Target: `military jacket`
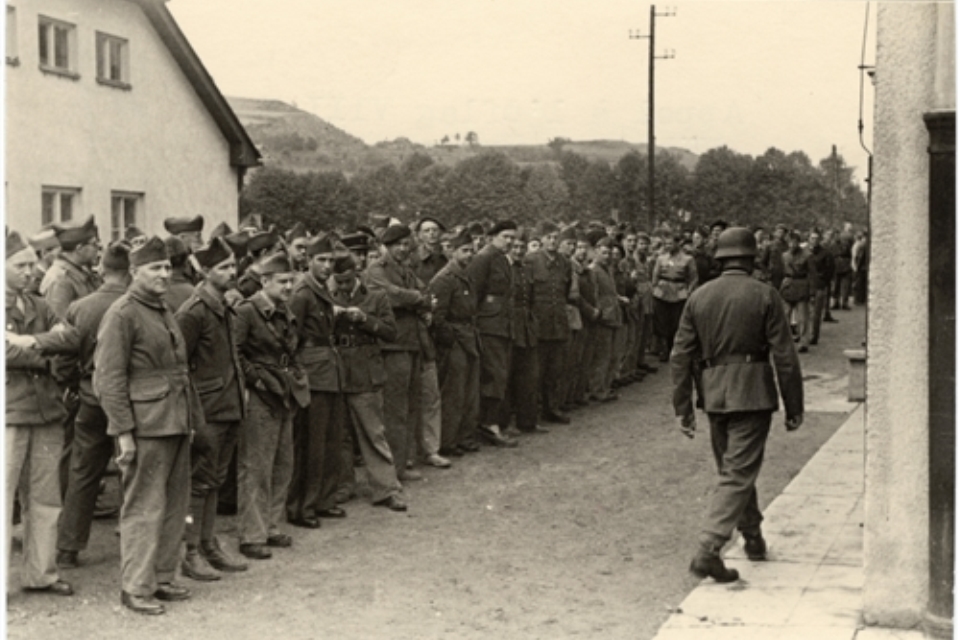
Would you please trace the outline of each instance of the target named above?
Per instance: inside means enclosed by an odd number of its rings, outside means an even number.
[[[425,245],[419,245],[412,259],[413,267],[415,274],[422,283],[430,283],[433,279],[448,263],[447,257],[441,252],[435,252]]]
[[[47,303],[58,318],[63,319],[71,302],[84,297],[95,291],[101,284],[100,278],[90,270],[77,265],[64,256],[59,256],[45,275],[40,287],[40,292],[45,298]]]
[[[535,348],[538,343],[538,324],[531,307],[534,293],[532,279],[529,273],[529,269],[524,263],[511,260],[511,266],[513,270],[513,304],[512,327],[515,346],[523,348]]]
[[[455,261],[451,261],[431,280],[429,287],[429,292],[437,298],[437,305],[434,311],[431,331],[436,345],[442,349],[448,349],[458,343],[465,352],[475,356],[479,355],[478,334],[476,328],[477,301],[471,281],[466,277],[464,269]]]
[[[614,278],[607,268],[595,263],[590,268],[594,274],[597,287],[597,307],[600,313],[598,321],[601,325],[612,328],[622,327],[623,319]]]
[[[538,337],[540,341],[564,341],[570,339],[570,327],[566,307],[573,282],[572,269],[567,258],[557,252],[552,256],[546,251],[542,250],[526,255],[524,260],[532,285],[532,300],[531,308],[538,327]]]
[[[193,295],[195,286],[182,271],[174,271],[171,276],[170,283],[167,291],[164,295],[164,299],[175,312]]]
[[[782,256],[784,269],[784,277],[780,288],[780,292],[784,300],[790,303],[795,303],[808,298],[812,292],[810,277],[810,253],[804,249],[798,248],[797,252],[785,251]]]
[[[234,327],[236,323],[236,311],[232,308],[206,284],[200,284],[175,315],[185,341],[190,374],[200,399],[206,420],[210,422],[236,422],[242,420],[245,414],[244,397],[244,380],[235,342]]]
[[[478,305],[477,312],[477,327],[480,334],[502,337],[512,339],[513,273],[507,255],[489,243],[477,253],[465,269],[466,274],[473,284]]]
[[[50,373],[49,359],[45,357],[36,349],[24,349],[7,344],[5,351],[6,373],[5,400],[5,418],[7,426],[57,423],[67,416],[58,387]],[[26,292],[23,296],[23,312],[16,306],[16,296],[8,292],[5,300],[6,331],[22,335],[34,335],[49,331],[58,322],[57,317],[41,297]]]
[[[352,291],[338,290],[332,295],[336,304],[345,307],[359,307],[367,317],[363,322],[351,322],[344,313],[337,315],[334,324],[334,342],[342,360],[343,372],[341,380],[341,391],[345,393],[366,393],[381,390],[386,380],[386,371],[380,343],[395,340],[397,333],[397,327],[389,301],[383,292],[371,291],[358,279]]]
[[[788,419],[803,413],[803,388],[801,368],[781,299],[772,287],[751,277],[744,271],[728,270],[719,277],[695,291],[684,306],[671,357],[671,369],[674,388],[673,404],[678,417],[693,414],[692,394],[693,382],[692,362],[703,361],[702,390],[706,412],[727,413],[745,411],[775,411],[778,407],[778,385]]]
[[[325,284],[318,282],[312,274],[306,273],[295,286],[290,301],[290,307],[297,319],[299,343],[299,360],[304,368],[312,391],[337,392],[341,389],[342,367],[338,353],[333,347],[334,321],[334,304],[332,296]]]
[[[85,403],[95,405],[99,404],[93,389],[92,380],[94,365],[94,357],[99,327],[103,317],[110,306],[125,293],[127,287],[114,283],[106,283],[93,293],[70,304],[65,317],[66,323],[76,329],[78,341],[78,351],[76,359],[79,376],[79,395]]]
[[[190,378],[185,340],[170,308],[160,299],[132,287],[109,307],[100,324],[94,356],[93,388],[108,419],[108,433],[113,436],[133,431],[137,437],[158,437],[186,435],[197,428],[203,419],[202,408]]]
[[[690,293],[697,287],[698,281],[697,269],[693,257],[678,250],[676,254],[664,253],[656,258],[652,280],[654,285],[653,296],[667,302],[678,302],[687,299]]]
[[[582,321],[586,324],[594,323],[600,320],[600,311],[597,304],[597,285],[596,276],[592,268],[578,263],[579,267],[578,273],[579,309]]]
[[[398,334],[395,341],[383,341],[380,346],[387,351],[421,351],[427,361],[435,359],[435,350],[422,314],[430,311],[431,305],[429,297],[423,294],[425,287],[409,267],[399,263],[388,254],[380,260],[369,265],[366,274],[366,284],[370,291],[380,291],[385,293],[390,304],[396,321]]]

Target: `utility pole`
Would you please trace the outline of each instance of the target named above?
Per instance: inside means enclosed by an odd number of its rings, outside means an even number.
[[[639,30],[630,30],[629,39],[649,39],[648,108],[648,223],[651,233],[655,228],[655,125],[655,82],[654,78],[655,60],[660,59],[671,59],[675,57],[675,50],[668,50],[663,56],[655,56],[655,27],[656,17],[671,17],[676,15],[676,9],[669,9],[661,13],[657,13],[655,5],[650,5],[650,22],[649,35],[640,35]]]

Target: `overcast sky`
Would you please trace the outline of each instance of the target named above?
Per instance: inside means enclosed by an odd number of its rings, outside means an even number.
[[[277,99],[294,103],[370,144],[402,136],[432,145],[445,135],[475,131],[481,144],[543,144],[556,135],[576,139],[619,139],[644,143],[647,138],[648,41],[628,39],[630,29],[649,34],[649,4],[628,0],[203,0],[172,0],[168,6],[222,91],[229,96]],[[829,154],[832,143],[863,178],[867,160],[858,140],[859,74],[867,3],[849,0],[724,2],[712,1],[656,5],[659,12],[675,7],[676,15],[656,19],[657,55],[674,49],[676,58],[656,62],[656,133],[658,146],[678,146],[699,153],[723,144],[755,156],[772,147],[805,151],[815,163]],[[871,146],[873,88],[866,82],[864,115],[867,147]],[[875,2],[871,5],[866,65],[875,62]]]

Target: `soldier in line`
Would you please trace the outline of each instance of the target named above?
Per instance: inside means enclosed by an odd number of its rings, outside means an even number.
[[[756,486],[773,412],[778,409],[777,388],[785,405],[787,431],[796,430],[804,419],[802,374],[781,299],[774,289],[750,277],[757,252],[756,240],[748,229],[733,227],[719,235],[715,257],[722,264],[722,276],[695,291],[685,306],[671,357],[671,370],[674,387],[673,402],[680,430],[692,439],[697,425],[692,401],[693,363],[701,360],[705,403],[719,478],[690,570],[699,577],[711,577],[718,582],[731,582],[739,579],[738,571],[725,567],[719,553],[736,528],[743,534],[745,551],[751,560],[765,560],[767,548],[761,532],[762,515],[759,509]]]
[[[298,407],[308,406],[310,401],[309,387],[297,357],[299,331],[297,318],[288,305],[296,274],[288,256],[279,252],[262,258],[259,264],[261,290],[237,305],[236,343],[245,383],[249,392],[247,411],[240,428],[238,443],[239,550],[245,557],[261,560],[271,558],[270,547],[284,548],[292,546],[292,538],[279,529],[285,514],[287,494],[293,471],[293,418]]]
[[[575,399],[574,389],[578,371],[582,357],[582,336],[584,325],[580,305],[580,277],[582,269],[579,263],[574,259],[577,237],[577,227],[570,226],[562,229],[558,235],[558,254],[563,256],[571,267],[571,289],[576,286],[577,294],[575,299],[567,299],[565,307],[568,326],[570,330],[570,340],[566,347],[558,393],[561,411],[568,413],[578,408]]]
[[[175,312],[194,294],[194,282],[188,274],[188,260],[190,252],[186,244],[177,236],[169,236],[164,240],[170,260],[172,270],[169,287],[163,298]]]
[[[622,326],[623,321],[615,283],[610,269],[611,249],[614,242],[608,235],[597,240],[593,252],[593,258],[590,268],[594,275],[597,286],[597,308],[600,314],[594,327],[594,356],[591,363],[590,399],[597,402],[606,402],[617,400],[619,396],[611,388],[612,381],[613,363],[618,359],[613,350],[615,334],[618,327]]]
[[[384,292],[370,292],[357,275],[357,261],[350,255],[336,257],[333,267],[334,341],[338,346],[343,366],[340,400],[347,406],[338,413],[344,430],[352,423],[363,460],[372,494],[372,504],[397,512],[406,512],[407,506],[402,497],[402,486],[397,475],[393,455],[387,440],[384,422],[382,392],[386,377],[379,340],[390,342],[396,338],[397,330],[390,304]]]
[[[501,405],[506,397],[507,379],[513,342],[512,323],[513,309],[513,275],[510,263],[506,255],[517,236],[517,227],[514,222],[507,220],[495,223],[487,233],[489,240],[466,267],[466,273],[473,285],[477,303],[477,325],[481,344],[480,367],[480,433],[491,445],[503,447],[516,447],[519,443],[514,439],[503,435],[500,431]]]
[[[785,310],[788,320],[797,323],[797,339],[800,345],[799,353],[808,353],[810,341],[810,298],[812,292],[810,278],[810,255],[808,251],[800,246],[801,238],[799,231],[791,231],[788,236],[788,250],[783,253],[782,260],[784,267],[784,277],[779,290],[785,305]]]
[[[429,284],[437,273],[447,264],[448,260],[444,254],[441,244],[441,236],[446,230],[445,226],[437,219],[429,216],[423,216],[416,223],[415,230],[417,234],[418,244],[413,256],[413,265],[414,271],[421,282]]]
[[[247,570],[247,565],[232,558],[223,550],[214,534],[219,490],[226,478],[230,461],[236,449],[240,425],[244,415],[244,381],[234,340],[235,310],[225,302],[225,293],[236,285],[236,259],[222,238],[214,238],[209,245],[195,250],[194,255],[203,276],[202,282],[175,315],[184,337],[191,378],[198,393],[205,418],[196,429],[191,447],[191,485],[190,508],[191,519],[186,528],[186,552],[181,566],[183,575],[201,581],[220,580],[220,572],[238,572]]]
[[[299,360],[305,370],[310,390],[310,403],[296,415],[293,431],[294,462],[293,475],[287,499],[287,516],[292,525],[308,528],[321,527],[320,518],[343,518],[347,513],[337,505],[335,497],[341,473],[340,447],[343,439],[342,420],[338,414],[342,407],[339,396],[342,378],[340,355],[333,345],[334,303],[326,283],[332,272],[336,248],[333,234],[321,234],[307,244],[308,271],[295,286],[289,304],[297,320]]]
[[[667,362],[684,304],[689,295],[697,286],[698,280],[696,265],[692,257],[680,251],[679,236],[670,233],[665,240],[665,251],[656,258],[653,269],[654,326],[656,332],[663,342],[665,347],[660,356],[662,362]],[[719,226],[715,222],[714,229]]]
[[[175,237],[179,238],[190,253],[203,246],[202,232],[204,224],[204,220],[202,215],[197,215],[191,218],[189,217],[171,217],[164,220],[164,227],[168,233]]]
[[[66,413],[50,371],[49,360],[34,349],[35,343],[29,336],[49,331],[57,323],[57,317],[43,299],[27,292],[36,260],[35,251],[24,243],[18,232],[7,232],[5,245],[6,315],[6,383],[5,416],[6,491],[5,502],[7,525],[6,556],[8,563],[11,557],[14,496],[19,492],[24,502],[22,514],[24,521],[23,560],[20,583],[27,590],[66,596],[74,595],[71,585],[60,578],[56,563],[57,522],[61,511],[61,497],[58,476],[58,465],[62,444],[62,422]]]
[[[189,599],[190,591],[174,582],[189,499],[189,437],[203,419],[200,404],[189,376],[189,365],[183,335],[163,297],[169,285],[171,267],[165,244],[155,236],[130,254],[132,281],[128,291],[108,309],[98,329],[93,383],[108,421],[108,434],[117,437],[119,453],[117,460],[123,477],[124,495],[120,517],[122,604],[140,614],[163,614],[164,606],[156,600],[172,601]]]

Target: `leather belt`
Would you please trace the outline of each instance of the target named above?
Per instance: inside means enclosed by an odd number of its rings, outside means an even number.
[[[354,347],[358,347],[377,344],[377,340],[374,338],[370,338],[363,336],[357,336],[348,334],[348,335],[331,336],[331,345],[335,347],[347,348]]]
[[[769,352],[757,352],[755,353],[726,354],[703,360],[702,363],[704,369],[730,364],[741,364],[748,363],[767,362],[769,357]]]

